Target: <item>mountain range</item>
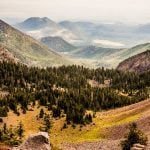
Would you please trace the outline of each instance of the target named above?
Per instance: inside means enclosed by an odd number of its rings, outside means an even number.
[[[63,57],[62,56],[38,41],[14,28],[9,25],[1,20],[0,21],[0,47],[2,47],[2,49],[0,50],[6,51],[7,49],[7,53],[8,55],[8,51],[13,56],[21,61],[22,63],[27,64],[31,66],[40,66],[44,67],[49,66],[58,66],[64,64],[70,64],[71,62]]]
[[[145,24],[137,25],[139,24],[134,25],[117,22],[117,23],[92,22],[80,21],[76,21],[76,22],[65,20],[67,21],[56,22],[46,17],[41,18],[39,17],[33,17],[26,19],[26,20],[15,25],[13,26],[20,30],[28,34],[37,39],[40,39],[44,37],[50,36],[52,37],[57,36],[62,38],[68,42],[75,45],[76,46],[85,46],[92,45],[100,47],[111,48],[121,48],[132,47],[141,43],[145,43],[149,41],[150,37],[150,24]]]
[[[58,24],[46,17],[41,18],[39,17],[33,17],[29,18],[22,22],[15,25],[13,26],[18,29],[35,38],[36,39],[40,39],[44,37],[51,36],[57,36],[61,37],[69,42],[74,43],[74,41],[78,40],[78,37],[70,31],[65,28],[62,27]]]
[[[143,52],[149,49],[150,49],[150,43],[144,43],[146,44],[141,44],[131,48],[124,48],[120,49],[114,48],[109,48],[97,47],[92,45],[85,47],[79,48],[75,50],[74,50],[68,54],[71,57],[79,61],[83,64],[87,66],[98,67],[100,67],[115,68],[117,67],[119,63],[128,58]]]
[[[95,68],[103,66],[109,68],[116,68],[120,62],[128,58],[143,52],[150,49],[150,43],[141,44],[130,48],[117,48],[103,47],[95,45],[90,45],[90,42],[85,45],[76,46],[64,39],[60,36],[52,36],[49,32],[50,36],[45,36],[37,40],[34,39],[34,35],[30,36],[27,36],[26,33],[30,30],[38,31],[39,29],[42,31],[48,28],[52,30],[54,27],[58,29],[65,27],[68,31],[72,30],[71,33],[76,35],[78,38],[82,32],[79,32],[80,28],[84,29],[84,32],[87,33],[86,30],[91,30],[89,29],[95,27],[95,23],[85,22],[79,22],[75,23],[65,22],[67,21],[57,24],[46,17],[42,18],[37,17],[33,17],[26,20],[22,23],[15,25],[19,28],[25,33],[23,33],[7,24],[1,20],[0,25],[1,32],[0,33],[0,44],[3,49],[6,49],[7,53],[10,52],[14,58],[19,60],[23,63],[36,66],[57,66],[65,64],[65,65],[70,64],[74,64],[83,65],[87,67],[93,67]],[[73,30],[75,25],[76,25],[76,31]],[[106,29],[109,31],[113,31],[113,29]],[[119,32],[121,32],[121,28],[118,28]],[[82,35],[79,39],[83,39]],[[122,25],[117,25],[120,26]]]

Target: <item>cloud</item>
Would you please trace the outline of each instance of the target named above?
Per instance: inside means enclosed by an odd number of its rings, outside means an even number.
[[[117,47],[124,47],[125,45],[123,43],[111,41],[107,40],[95,39],[94,41],[93,39],[93,44],[106,46]]]

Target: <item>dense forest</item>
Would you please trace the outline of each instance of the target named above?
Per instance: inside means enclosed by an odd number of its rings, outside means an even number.
[[[34,106],[38,102],[39,105],[44,106],[50,111],[51,111],[54,117],[60,117],[65,114],[66,116],[66,123],[85,124],[92,122],[93,114],[87,114],[86,111],[91,110],[94,112],[123,106],[132,104],[148,98],[150,93],[150,71],[142,74],[138,74],[126,72],[126,73],[117,70],[111,69],[103,69],[105,68],[91,69],[85,68],[81,66],[72,66],[50,67],[45,69],[34,67],[28,67],[22,64],[16,64],[9,62],[2,62],[0,65],[0,91],[6,91],[9,93],[6,95],[1,97],[0,102],[0,117],[5,117],[10,109],[14,111],[18,116],[19,114],[18,108],[21,108],[23,113],[27,113],[29,104]],[[103,87],[99,86],[91,86],[87,80],[95,81],[99,85],[105,85],[105,81],[109,81],[109,85]]]

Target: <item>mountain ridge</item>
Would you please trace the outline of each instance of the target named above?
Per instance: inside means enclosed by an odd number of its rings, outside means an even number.
[[[150,71],[150,50],[148,50],[146,51],[141,53],[128,58],[128,59],[125,60],[120,63],[119,64],[117,68],[117,70],[126,71],[132,72],[141,73],[148,71]]]

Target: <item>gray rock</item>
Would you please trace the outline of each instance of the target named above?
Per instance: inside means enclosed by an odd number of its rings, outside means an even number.
[[[27,140],[22,143],[19,147],[15,148],[12,149],[15,150],[51,150],[49,139],[49,137],[48,133],[44,132],[39,132],[39,133],[31,135],[32,136],[29,136]]]

